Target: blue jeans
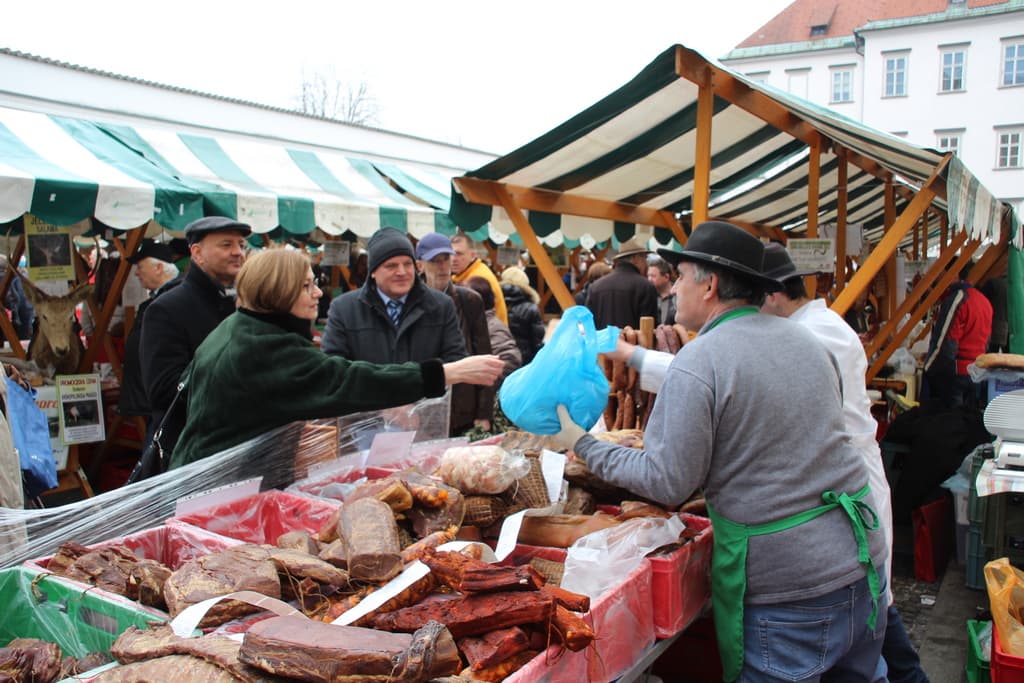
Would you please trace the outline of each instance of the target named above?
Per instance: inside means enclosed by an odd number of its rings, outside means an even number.
[[[775,681],[886,682],[886,669],[881,653],[886,627],[887,609],[880,603],[874,631],[867,628],[867,620],[873,606],[866,577],[855,583],[819,597],[790,603],[744,606],[744,666],[738,681],[744,683]],[[884,572],[880,572],[882,599],[884,603],[885,584]]]

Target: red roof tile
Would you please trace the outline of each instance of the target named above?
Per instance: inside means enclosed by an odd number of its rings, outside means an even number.
[[[795,0],[792,4],[739,44],[737,48],[753,47],[832,38],[852,35],[854,29],[872,21],[903,18],[941,12],[947,9],[949,0]],[[1008,0],[967,0],[970,8],[1002,4]],[[831,18],[825,32],[811,35],[811,27],[827,22]]]

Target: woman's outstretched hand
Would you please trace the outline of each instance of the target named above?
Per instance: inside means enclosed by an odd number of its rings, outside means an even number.
[[[494,384],[500,376],[504,368],[504,362],[496,355],[476,355],[464,358],[460,360],[443,364],[446,385],[451,385],[463,383],[489,386]]]

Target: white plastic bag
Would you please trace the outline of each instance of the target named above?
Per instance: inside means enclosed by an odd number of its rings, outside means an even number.
[[[528,459],[522,453],[511,453],[496,445],[448,448],[444,453],[436,473],[445,483],[458,489],[464,494],[495,495],[503,492],[519,479],[530,473],[530,465]]]
[[[567,551],[564,574],[561,587],[572,592],[587,594],[593,601],[626,576],[642,562],[645,555],[656,548],[677,541],[685,525],[677,515],[667,518],[645,517],[635,518],[618,525],[589,534],[577,540]]]

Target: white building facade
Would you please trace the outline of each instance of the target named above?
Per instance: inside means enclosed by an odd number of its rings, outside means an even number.
[[[985,7],[969,8],[963,1],[951,0],[946,12],[865,23],[849,35],[795,43],[738,48],[722,59],[724,64],[750,78],[791,93],[922,146],[955,152],[993,194],[1024,211],[1024,0],[1015,0]]]

